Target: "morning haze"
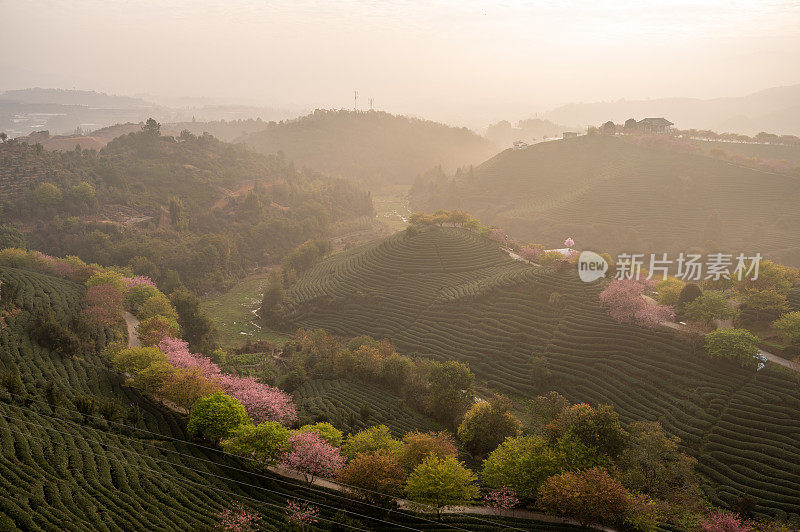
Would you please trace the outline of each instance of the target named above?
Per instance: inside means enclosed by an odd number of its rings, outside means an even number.
[[[409,2],[235,1],[215,2],[109,2],[80,0],[73,2],[0,2],[0,29],[7,44],[0,52],[1,89],[18,89],[32,86],[89,89],[118,94],[142,94],[155,101],[174,102],[176,98],[202,97],[217,101],[299,109],[353,107],[353,90],[360,90],[362,108],[372,96],[378,108],[478,128],[500,118],[524,118],[570,102],[677,97],[707,98],[743,95],[770,87],[800,82],[800,5],[796,2],[671,2],[649,1],[591,2]]]
[[[0,482],[0,531],[323,531],[800,532],[800,5],[799,1],[687,0],[552,1],[104,0],[0,1]]]

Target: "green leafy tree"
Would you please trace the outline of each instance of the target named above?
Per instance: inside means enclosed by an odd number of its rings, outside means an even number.
[[[454,361],[442,362],[436,362],[431,365],[428,376],[428,380],[430,388],[428,403],[428,409],[433,417],[450,427],[455,428],[466,411],[473,403],[474,392],[472,388],[474,381],[474,375],[466,364]]]
[[[271,466],[278,462],[289,449],[289,439],[291,435],[291,431],[278,422],[272,421],[266,421],[257,425],[247,424],[241,425],[231,433],[231,437],[222,441],[221,446],[225,452],[254,459],[266,467]]]
[[[759,353],[758,342],[759,338],[746,329],[724,329],[710,333],[705,336],[705,350],[710,357],[737,361],[744,367],[754,368],[758,364],[755,356]]]
[[[616,460],[617,476],[627,489],[665,500],[688,499],[700,500],[699,480],[694,470],[696,460],[680,452],[678,446],[680,439],[668,436],[659,422],[636,421],[626,427],[630,435],[629,445]]]
[[[283,302],[285,295],[281,274],[276,271],[272,271],[264,288],[260,312],[260,317],[268,324],[272,324],[275,319],[275,312],[279,304]]]
[[[11,248],[27,249],[26,240],[24,234],[17,229],[11,226],[3,224],[0,224],[0,249]]]
[[[166,362],[166,355],[161,351],[154,347],[138,347],[134,348],[123,349],[116,354],[113,361],[118,370],[122,372],[135,374],[145,369],[157,361]]]
[[[714,319],[718,319],[722,320],[734,317],[736,314],[735,310],[731,308],[729,301],[722,292],[713,290],[708,290],[696,298],[691,302],[686,304],[684,308],[684,316],[689,319],[710,325]]]
[[[343,434],[331,424],[326,422],[318,422],[318,423],[302,426],[297,430],[301,432],[315,432],[320,435],[321,438],[330,444],[335,447],[341,447],[343,440]]]
[[[244,407],[238,400],[219,391],[197,401],[191,412],[187,429],[192,436],[200,436],[210,441],[216,442],[231,435],[242,426],[252,423]]]
[[[618,415],[610,405],[599,405],[595,408],[587,404],[583,403],[573,405],[563,410],[555,420],[547,426],[546,430],[553,441],[568,436],[572,436],[584,445],[612,458],[617,456],[626,448],[628,435],[621,423]]]
[[[50,183],[40,183],[33,191],[32,197],[35,207],[43,211],[51,212],[61,204],[62,200],[62,193],[56,186]]]
[[[380,425],[365,429],[355,434],[350,435],[346,438],[342,447],[342,453],[347,457],[351,459],[359,454],[380,451],[385,451],[395,454],[399,454],[402,449],[402,443],[391,436],[390,429],[384,425]]]
[[[789,344],[794,344],[800,341],[800,311],[795,311],[784,314],[772,324],[773,328],[778,331],[782,339]]]
[[[483,463],[482,480],[488,485],[495,488],[507,487],[513,490],[519,497],[533,498],[546,478],[559,472],[561,468],[559,457],[547,439],[542,436],[535,436],[529,435],[508,438],[490,454]]]
[[[478,488],[475,484],[476,476],[453,456],[441,458],[430,454],[409,476],[406,485],[406,494],[410,500],[436,507],[437,517],[441,520],[441,509],[447,506],[471,503],[477,496],[479,492]]]
[[[180,327],[183,339],[189,343],[190,349],[209,355],[217,346],[217,329],[209,315],[203,310],[200,299],[193,291],[181,287],[176,289],[170,294],[169,301],[175,308],[178,314],[178,323]]]
[[[703,293],[701,289],[696,283],[688,282],[680,291],[676,305],[676,309],[678,312],[682,312],[687,304],[692,302]]]
[[[142,320],[136,328],[136,332],[142,345],[150,347],[156,345],[164,339],[170,337],[177,338],[180,334],[179,324],[173,319],[158,315]]]
[[[663,305],[675,306],[677,305],[681,294],[686,285],[682,280],[674,277],[669,277],[658,282],[655,286],[658,302]]]
[[[142,131],[150,135],[156,136],[160,136],[160,129],[161,125],[157,121],[151,117],[152,118],[148,118],[144,125],[142,127]]]
[[[789,310],[789,304],[786,294],[773,288],[769,288],[764,290],[750,289],[746,289],[742,307],[744,313],[745,310],[752,312],[756,320],[773,320]]]
[[[521,429],[521,423],[510,411],[512,405],[510,400],[504,396],[496,395],[486,401],[481,401],[473,405],[467,412],[457,432],[458,437],[464,444],[467,450],[474,456],[482,457],[492,451],[507,438],[518,435]]]
[[[397,454],[385,451],[358,454],[343,468],[338,471],[336,475],[337,481],[351,488],[356,496],[372,504],[388,504],[401,495],[403,490],[403,484],[406,479],[406,474],[398,459]]]

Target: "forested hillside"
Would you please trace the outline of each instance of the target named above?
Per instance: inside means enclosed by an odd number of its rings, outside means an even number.
[[[676,253],[697,250],[757,253],[794,266],[800,263],[800,234],[795,230],[800,222],[800,181],[793,175],[776,173],[709,156],[692,143],[676,141],[666,137],[619,137],[603,135],[589,135],[572,139],[542,143],[520,150],[506,150],[468,173],[451,178],[439,177],[418,179],[411,191],[414,210],[458,209],[467,210],[485,222],[501,226],[513,237],[557,247],[566,235],[571,235],[581,248],[612,252]]]
[[[346,336],[365,334],[393,341],[401,351],[436,359],[466,361],[484,386],[522,400],[555,389],[573,402],[611,403],[625,421],[658,420],[670,434],[680,437],[683,450],[698,459],[706,496],[711,502],[733,508],[745,497],[754,502],[758,515],[800,518],[800,443],[795,436],[800,432],[800,394],[795,377],[770,366],[757,372],[707,357],[700,344],[666,329],[656,331],[612,321],[597,301],[601,285],[581,283],[573,269],[542,267],[512,261],[489,239],[464,229],[437,226],[427,230],[413,229],[326,259],[310,270],[287,292],[283,315],[295,326],[321,328]]]
[[[498,151],[492,143],[465,128],[450,127],[439,123],[375,111],[362,112],[317,110],[312,114],[292,120],[268,124],[265,130],[243,136],[239,140],[262,153],[283,152],[300,167],[308,167],[335,176],[353,179],[372,188],[384,185],[410,184],[417,175],[436,166],[441,166],[447,171],[454,171],[456,167],[480,163]]]
[[[101,264],[131,265],[137,273],[146,274],[161,282],[183,282],[192,288],[203,290],[222,286],[253,267],[277,261],[295,247],[309,239],[326,239],[333,234],[371,225],[374,214],[369,194],[342,180],[299,171],[282,155],[261,156],[243,147],[225,143],[207,135],[198,137],[187,132],[176,138],[159,134],[158,125],[153,122],[142,131],[118,137],[100,151],[47,152],[40,147],[11,142],[0,145],[0,214],[2,222],[24,237],[28,246],[56,255],[77,255]],[[0,246],[19,245],[15,242],[0,242]]]

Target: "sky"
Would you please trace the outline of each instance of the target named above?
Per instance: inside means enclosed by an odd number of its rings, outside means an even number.
[[[67,0],[0,0],[0,90],[37,86],[96,90],[115,94],[142,95],[167,103],[182,98],[207,98],[211,101],[303,109],[353,107],[353,90],[359,90],[361,108],[373,97],[375,108],[466,125],[533,116],[565,103],[682,96],[705,98],[742,95],[769,87],[800,83],[800,1],[659,1],[651,0],[457,1],[169,0]]]

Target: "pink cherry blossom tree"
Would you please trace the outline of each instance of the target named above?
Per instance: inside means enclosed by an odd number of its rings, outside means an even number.
[[[499,228],[495,228],[490,231],[489,236],[490,239],[495,241],[501,243],[501,244],[506,242],[506,236],[503,230]]]
[[[503,487],[489,491],[484,497],[484,501],[487,505],[496,510],[498,514],[505,510],[508,510],[518,505],[520,501],[513,490],[504,486]]]
[[[541,247],[533,246],[525,246],[520,250],[519,254],[523,259],[532,262],[537,262],[543,253],[543,249]]]
[[[257,423],[269,420],[278,421],[285,424],[292,422],[297,418],[296,408],[290,395],[279,389],[259,382],[252,376],[243,377],[223,373],[217,364],[201,354],[191,353],[186,342],[176,338],[165,338],[158,345],[159,349],[166,354],[168,362],[175,367],[198,370],[201,376],[216,382],[221,386],[226,393],[240,401],[252,419]]]
[[[287,500],[286,517],[287,522],[303,530],[307,529],[309,525],[318,522],[319,511],[317,507],[309,503],[295,500]]]
[[[242,504],[233,502],[228,507],[216,515],[219,521],[217,525],[217,529],[227,532],[253,532],[257,529],[257,525],[261,518],[258,514],[250,511]]]
[[[649,282],[630,279],[618,279],[612,281],[600,294],[599,298],[602,305],[606,307],[610,316],[620,323],[631,323],[650,328],[654,328],[660,323],[674,318],[674,310],[669,306],[658,305],[655,301],[649,300],[644,297],[645,291],[653,285]]]
[[[316,477],[330,477],[345,465],[345,460],[338,449],[323,440],[318,433],[310,432],[296,432],[289,439],[290,450],[283,458],[280,466],[298,471],[304,475],[306,482],[310,485]]]
[[[149,286],[156,287],[155,283],[147,276],[139,275],[140,276],[128,277],[123,278],[128,290],[136,286]]]
[[[564,245],[568,248],[572,248],[574,245],[575,244],[573,239],[570,237],[569,237],[565,240]]]
[[[717,510],[705,518],[699,520],[699,524],[703,532],[749,532],[752,528],[742,521],[741,518],[734,514],[723,510]]]

